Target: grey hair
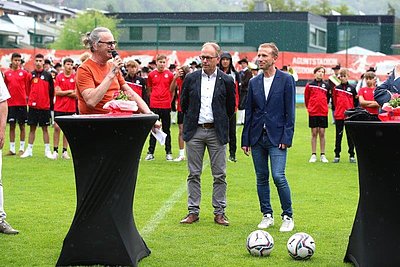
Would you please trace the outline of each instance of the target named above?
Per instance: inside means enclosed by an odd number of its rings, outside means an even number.
[[[215,49],[216,53],[216,56],[219,57],[221,53],[221,49],[219,45],[217,43],[213,42],[207,42],[203,44],[202,49],[207,46],[211,46]]]
[[[89,48],[91,52],[94,52],[93,46],[100,40],[100,33],[105,33],[103,32],[111,33],[111,32],[108,28],[102,27],[98,27],[89,32],[88,32],[84,35],[82,39],[83,45],[87,48]]]

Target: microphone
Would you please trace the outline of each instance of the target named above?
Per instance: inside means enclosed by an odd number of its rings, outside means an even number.
[[[123,65],[122,67],[121,65],[120,70],[123,76],[126,76],[127,75],[127,71],[125,67]],[[119,57],[119,55],[117,51],[116,50],[112,50],[111,53],[112,53],[112,57],[115,58]]]

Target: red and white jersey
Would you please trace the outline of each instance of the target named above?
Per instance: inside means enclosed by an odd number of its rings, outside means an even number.
[[[307,109],[310,116],[328,116],[328,108],[329,84],[323,81],[314,80],[306,85],[304,93],[305,105]]]
[[[344,84],[341,84],[335,87],[334,91],[333,92],[333,98],[335,106],[335,110],[334,115],[335,120],[344,120],[345,118],[345,114],[344,114],[346,110],[355,108],[356,104],[356,99],[357,93],[355,87],[351,85],[348,83]]]
[[[65,96],[56,96],[56,98],[54,106],[54,111],[61,112],[76,112],[76,99],[75,97]],[[65,73],[61,73],[59,74],[58,74],[55,80],[55,87],[59,86],[62,91],[72,90],[75,90],[75,74],[73,73],[72,72],[70,76],[65,76]]]
[[[29,92],[31,74],[25,70],[21,69],[16,70],[8,69],[4,74],[4,81],[9,91],[11,98],[7,100],[8,106],[26,106]]]
[[[375,101],[374,96],[374,92],[375,88],[363,87],[359,89],[358,94],[359,96],[363,96],[364,100],[371,101]],[[379,108],[364,107],[366,110],[372,114],[379,114]]]
[[[172,95],[170,91],[170,85],[173,79],[173,73],[168,70],[164,70],[162,73],[157,70],[153,70],[153,71],[149,73],[147,81],[147,88],[151,87],[150,102],[150,108],[154,108],[169,109],[171,108]]]
[[[49,72],[42,70],[39,71],[35,70],[30,74],[32,74],[29,93],[28,106],[36,109],[43,110],[51,110],[53,107],[54,85],[52,76]]]

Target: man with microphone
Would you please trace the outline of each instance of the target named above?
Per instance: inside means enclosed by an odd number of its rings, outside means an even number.
[[[102,107],[104,104],[113,99],[115,92],[123,91],[127,94],[130,100],[136,101],[141,113],[152,113],[147,105],[139,95],[137,94],[127,85],[121,72],[125,69],[122,60],[115,49],[117,43],[114,39],[113,35],[109,29],[104,27],[98,27],[85,35],[83,39],[83,44],[90,49],[92,56],[87,60],[78,68],[76,76],[76,84],[78,100],[78,107],[80,114],[102,114],[110,112]],[[156,123],[156,127],[160,127],[159,123]]]

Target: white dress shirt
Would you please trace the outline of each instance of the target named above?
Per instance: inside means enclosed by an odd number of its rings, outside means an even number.
[[[213,113],[212,108],[212,102],[214,90],[215,85],[217,76],[217,68],[214,73],[209,76],[203,71],[202,70],[201,79],[201,104],[199,118],[198,123],[200,124],[209,123],[213,123],[214,121]]]

